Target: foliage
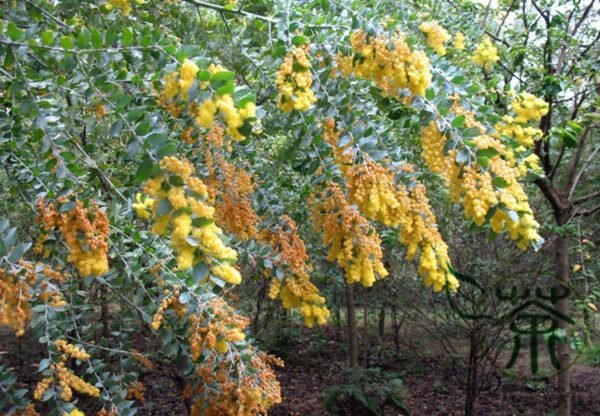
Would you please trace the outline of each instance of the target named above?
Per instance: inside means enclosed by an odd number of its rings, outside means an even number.
[[[391,372],[384,372],[381,368],[359,369],[352,369],[346,377],[348,381],[346,384],[334,385],[325,390],[325,407],[334,415],[368,415],[379,416],[384,414],[384,408],[389,407],[403,414],[408,414],[403,402],[403,398],[405,394],[404,387],[401,379],[398,375]]]
[[[19,227],[0,222],[0,323],[18,335],[37,338],[49,354],[37,364],[40,378],[34,397],[46,414],[79,413],[73,392],[97,398],[87,410],[101,414],[134,414],[141,398],[138,374],[156,359],[174,366],[180,395],[192,414],[261,414],[282,399],[274,368],[282,362],[256,348],[240,305],[247,305],[254,286],[269,288],[267,294],[309,326],[324,325],[330,316],[328,288],[357,283],[369,287],[396,271],[391,260],[413,262],[427,287],[456,291],[460,283],[450,271],[459,247],[451,243],[439,206],[461,205],[465,220],[454,226],[487,234],[490,240],[507,236],[523,251],[542,247],[542,234],[570,235],[575,229],[569,220],[595,215],[594,194],[589,188],[597,168],[592,158],[581,163],[583,173],[571,174],[558,162],[570,159],[577,169],[585,143],[596,140],[594,61],[584,58],[566,68],[565,60],[576,48],[589,55],[597,32],[588,23],[571,35],[571,16],[587,16],[592,8],[552,9],[533,20],[538,6],[508,9],[519,15],[533,40],[521,46],[517,24],[501,34],[505,18],[486,9],[493,29],[464,20],[464,10],[476,15],[484,7],[469,1],[457,2],[458,13],[445,13],[436,2],[401,3],[340,0],[235,2],[94,0],[53,2],[28,0],[0,10],[0,143],[2,214]],[[553,229],[545,226],[548,215],[527,196],[531,180],[548,196],[558,222]],[[580,262],[586,283],[579,312],[595,302],[592,258]],[[2,404],[9,411],[35,412],[27,399]],[[555,176],[566,176],[566,199],[554,199]],[[560,61],[552,62],[548,48],[563,41],[574,48],[562,50]],[[367,393],[339,392],[374,409]],[[380,383],[382,375],[366,375],[367,385]],[[567,71],[550,74],[553,64]],[[381,10],[395,10],[382,21]],[[562,124],[550,126],[553,115]]]

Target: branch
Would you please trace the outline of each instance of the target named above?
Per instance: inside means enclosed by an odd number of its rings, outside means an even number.
[[[599,211],[600,211],[600,205],[598,205],[590,209],[581,211],[576,211],[573,215],[573,217],[578,216],[590,216]]]
[[[535,0],[532,0],[532,3],[535,8],[545,21],[547,29],[550,25],[550,20],[548,16],[537,4]]]
[[[600,191],[597,191],[582,197],[574,201],[574,203],[575,205],[580,204],[587,201],[592,199],[598,196],[600,196]]]
[[[218,11],[224,13],[236,14],[241,15],[246,17],[263,21],[270,23],[275,23],[278,21],[271,17],[264,16],[245,11],[240,8],[238,9],[230,9],[220,5],[214,4],[199,0],[182,0],[185,2],[193,5],[202,7]]]
[[[568,193],[568,199],[571,199],[574,193],[574,191],[585,169],[585,166],[593,159],[600,149],[600,146],[595,149],[586,160],[583,165],[579,172],[577,172],[577,168],[583,154],[587,137],[592,128],[592,123],[586,127],[583,133],[577,150],[574,157],[568,172],[567,180],[565,184],[565,189]]]

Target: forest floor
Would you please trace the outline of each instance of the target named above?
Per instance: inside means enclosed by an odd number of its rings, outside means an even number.
[[[412,327],[409,332],[406,328],[400,333],[399,350],[396,349],[392,334],[387,334],[384,340],[371,343],[370,366],[380,367],[384,372],[394,372],[400,375],[405,387],[404,404],[412,416],[439,416],[464,415],[465,393],[460,384],[460,375],[441,351],[433,344],[427,344],[426,336]],[[283,402],[268,413],[273,416],[328,415],[325,405],[326,388],[338,384],[347,384],[345,365],[345,352],[340,349],[344,344],[338,340],[337,331],[330,327],[325,329],[301,330],[301,335],[286,347],[282,357],[287,365],[279,374],[282,390]],[[533,377],[529,368],[529,355],[523,352],[516,365],[502,377],[496,377],[491,388],[481,393],[474,414],[489,416],[548,416],[556,414],[556,372],[550,365],[544,350],[540,353],[540,371]],[[573,416],[600,416],[600,366],[592,366],[578,363],[574,366],[572,382]],[[384,413],[395,416],[401,414],[399,410]]]
[[[388,334],[383,342],[372,339],[369,366],[381,368],[383,372],[397,373],[405,385],[404,404],[412,416],[447,416],[464,414],[464,392],[460,386],[457,371],[444,354],[417,331],[404,328],[400,335],[399,347],[397,351],[392,334]],[[269,340],[279,346],[274,349],[286,362],[285,368],[278,370],[282,388],[283,403],[273,408],[268,414],[274,416],[317,416],[329,414],[325,408],[325,391],[329,386],[347,383],[344,344],[339,338],[339,331],[332,327],[309,329],[298,327],[287,331],[285,339]],[[528,358],[525,353],[508,377],[498,378],[491,389],[481,393],[475,414],[489,416],[532,416],[553,415],[556,404],[556,378],[547,363],[542,361],[539,376],[531,377],[528,366]],[[185,415],[179,390],[168,366],[156,362],[153,370],[142,373],[140,379],[146,387],[144,403],[139,404],[139,414],[143,416]],[[0,364],[17,370],[19,386],[33,390],[38,380],[37,363],[44,353],[42,346],[36,340],[26,336],[21,338],[20,351],[13,335],[0,327]],[[600,368],[579,363],[573,367],[573,416],[600,416]],[[89,415],[98,410],[98,401],[84,398],[77,405]],[[396,416],[401,412],[396,410],[385,413]],[[38,410],[44,415],[44,405],[39,405]]]

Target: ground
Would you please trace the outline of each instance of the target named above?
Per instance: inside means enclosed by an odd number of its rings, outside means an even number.
[[[275,416],[316,416],[328,414],[324,406],[324,392],[328,386],[344,383],[346,375],[343,342],[339,342],[341,331],[333,327],[318,328],[310,330],[298,327],[286,333],[275,348],[286,361],[286,365],[279,373],[284,401],[268,414]],[[464,394],[447,359],[432,345],[427,348],[422,348],[423,343],[414,343],[415,332],[404,329],[400,336],[400,348],[396,354],[391,333],[387,334],[384,343],[373,340],[370,365],[379,367],[385,371],[398,373],[404,381],[405,389],[404,405],[413,416],[447,416],[463,414]],[[554,415],[556,382],[550,370],[542,368],[538,377],[531,377],[525,357],[511,372],[509,377],[498,378],[492,389],[482,393],[475,414],[490,416],[529,416]],[[146,387],[145,401],[139,408],[139,415],[186,415],[170,367],[155,362],[155,369],[142,374],[141,380]],[[39,343],[26,335],[20,339],[20,345],[9,331],[0,329],[0,364],[18,369],[20,386],[33,389],[38,379],[36,363],[43,353]],[[579,363],[574,368],[572,388],[573,392],[573,416],[600,416],[600,401],[596,397],[600,391],[600,368]],[[97,410],[97,402],[85,399],[78,404],[83,410],[92,409]],[[400,411],[396,410],[385,414],[398,415]],[[43,415],[43,405],[40,409]]]

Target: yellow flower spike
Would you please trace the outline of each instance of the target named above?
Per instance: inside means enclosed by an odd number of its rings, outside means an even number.
[[[424,22],[419,26],[419,30],[427,35],[427,43],[430,47],[434,49],[438,55],[443,56],[446,54],[446,50],[444,44],[449,41],[451,37],[447,31],[441,26],[436,22]]]
[[[493,64],[497,63],[499,59],[498,52],[497,48],[493,44],[489,38],[490,37],[485,37],[481,43],[477,47],[472,59],[474,63],[475,63],[481,66],[487,71],[491,70]]]
[[[157,200],[149,197],[143,198],[143,194],[139,193],[136,196],[136,202],[132,204],[132,207],[135,211],[137,216],[142,219],[149,219],[154,206]]]
[[[453,45],[456,50],[463,51],[465,48],[465,38],[463,33],[459,32],[454,37],[454,41]]]

